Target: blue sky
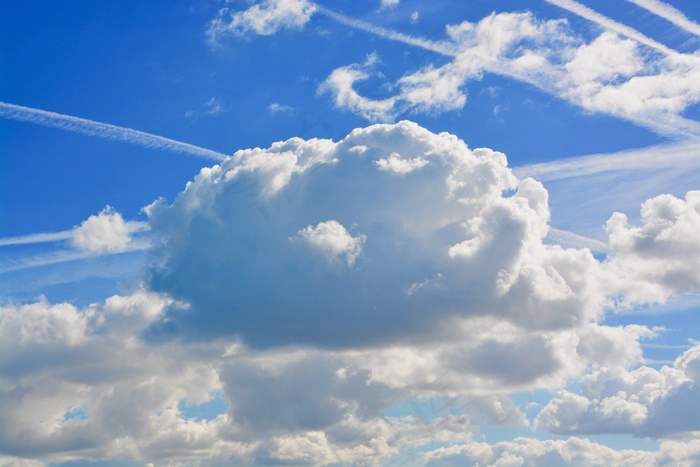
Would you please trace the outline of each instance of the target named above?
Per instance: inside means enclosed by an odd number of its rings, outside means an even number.
[[[695,1],[583,0],[424,2],[405,0],[313,2],[308,0],[192,1],[170,2],[0,2],[0,347],[0,466],[331,465],[694,465],[700,461],[700,350],[697,315],[700,299],[700,11]]]

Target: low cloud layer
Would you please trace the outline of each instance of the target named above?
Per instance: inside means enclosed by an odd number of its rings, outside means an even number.
[[[435,134],[409,121],[356,129],[341,141],[295,138],[263,148],[240,150],[220,165],[203,169],[170,205],[161,199],[147,208],[152,243],[143,289],[82,308],[66,303],[7,304],[0,309],[0,365],[2,405],[0,436],[9,463],[17,459],[148,459],[157,466],[175,462],[217,465],[240,464],[373,465],[422,447],[423,461],[431,465],[529,463],[604,465],[635,458],[641,466],[698,460],[697,442],[663,442],[659,451],[616,451],[583,438],[547,442],[526,438],[492,444],[474,440],[481,425],[527,427],[531,421],[508,394],[543,389],[561,392],[536,415],[534,427],[555,434],[585,435],[612,432],[664,438],[697,431],[698,412],[688,408],[697,397],[698,346],[691,348],[670,367],[645,368],[640,341],[656,338],[663,330],[639,325],[605,326],[605,313],[621,312],[697,288],[697,272],[680,259],[697,256],[698,192],[689,192],[684,200],[665,195],[646,201],[638,227],[616,213],[608,223],[608,258],[596,259],[589,250],[545,244],[549,221],[548,192],[534,179],[516,179],[503,154],[484,148],[472,149],[450,133]],[[119,245],[130,228],[117,212],[105,210],[79,227],[100,245]],[[401,403],[412,408],[402,416],[386,415]],[[654,262],[655,254],[671,258],[661,272]],[[209,404],[221,406],[207,416],[195,415]],[[563,389],[572,381],[580,381],[581,393]],[[432,442],[446,442],[448,447],[430,448]]]

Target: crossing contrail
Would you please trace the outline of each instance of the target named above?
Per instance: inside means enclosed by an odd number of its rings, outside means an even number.
[[[0,102],[0,117],[20,121],[28,122],[73,132],[106,139],[126,142],[152,149],[158,149],[183,154],[195,155],[199,157],[221,161],[229,156],[221,153],[182,142],[132,129],[38,109]]]
[[[670,56],[678,54],[679,53],[662,44],[650,38],[633,28],[617,22],[612,19],[601,14],[580,3],[573,0],[544,0],[549,3],[559,7],[590,21],[594,22],[607,29],[627,37]]]
[[[658,16],[667,20],[688,33],[700,36],[700,24],[697,23],[691,20],[682,12],[671,5],[658,0],[627,0],[630,2]]]

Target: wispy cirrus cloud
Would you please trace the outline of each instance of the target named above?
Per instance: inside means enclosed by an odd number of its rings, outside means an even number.
[[[162,150],[182,154],[188,154],[208,159],[219,160],[225,159],[227,155],[190,144],[132,129],[48,111],[0,102],[0,117],[18,121],[22,121],[101,138],[126,142],[148,148]]]
[[[549,162],[533,164],[514,168],[514,173],[520,177],[532,177],[542,181],[558,180],[573,177],[590,175],[603,172],[621,170],[635,170],[677,168],[684,168],[688,169],[700,167],[700,142],[691,140],[674,143],[653,146],[645,148],[628,150],[611,153],[589,155],[557,160]]]

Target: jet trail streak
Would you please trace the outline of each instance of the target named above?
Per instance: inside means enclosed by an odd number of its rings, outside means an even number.
[[[199,157],[221,161],[228,156],[221,153],[182,142],[132,129],[53,112],[0,102],[0,117],[19,121],[23,121],[106,139],[126,142],[153,149],[158,149],[177,153],[194,155]]]

